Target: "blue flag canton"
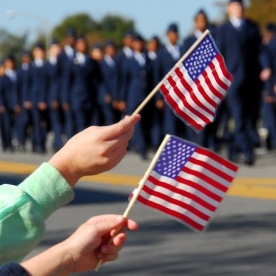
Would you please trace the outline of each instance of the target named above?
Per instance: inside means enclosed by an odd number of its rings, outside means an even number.
[[[192,145],[185,141],[179,140],[178,139],[174,137],[170,137],[153,170],[159,174],[167,177],[174,178],[178,175],[180,171],[194,152],[196,150],[196,146]]]
[[[218,51],[215,45],[213,39],[207,36],[200,43],[193,51],[183,62],[183,64],[189,75],[194,82],[199,76],[206,68],[218,53]]]

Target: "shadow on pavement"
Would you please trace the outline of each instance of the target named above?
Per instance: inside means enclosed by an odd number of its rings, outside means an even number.
[[[128,195],[123,193],[116,193],[105,191],[94,190],[90,188],[88,189],[76,187],[74,188],[75,196],[75,197],[73,201],[69,203],[69,205],[86,204],[111,203],[126,202],[128,199]],[[4,184],[5,183],[10,184],[17,185],[23,181],[26,177],[27,176],[13,175],[0,175],[0,184]]]
[[[139,231],[128,233],[128,241],[117,262],[107,264],[101,268],[97,275],[167,275],[265,275],[275,275],[276,261],[276,222],[274,213],[265,213],[261,214],[253,214],[241,216],[230,216],[216,219],[210,226],[206,233],[200,234],[193,232],[181,224],[165,218],[144,223],[140,223]],[[50,246],[70,235],[70,231],[65,232],[57,231],[48,232],[47,238],[40,244],[46,246]],[[72,274],[75,275],[91,275],[91,272]]]

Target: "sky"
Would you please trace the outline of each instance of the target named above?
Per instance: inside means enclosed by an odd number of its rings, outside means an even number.
[[[145,38],[149,38],[154,35],[158,35],[163,40],[165,31],[169,23],[174,22],[178,23],[181,37],[185,36],[192,30],[193,24],[193,18],[195,14],[199,9],[203,8],[211,21],[218,20],[222,17],[224,9],[214,4],[219,1],[211,0],[139,0],[135,1],[131,0],[68,0],[64,1],[58,0],[37,1],[31,0],[12,0],[6,1],[2,0],[1,5],[0,28],[3,28],[14,34],[21,34],[27,32],[31,33],[30,38],[35,37],[38,32],[45,30],[46,23],[53,27],[63,20],[67,16],[82,12],[89,13],[94,19],[98,20],[108,14],[115,14],[120,15],[135,21],[135,25],[137,29]],[[15,16],[11,19],[8,15],[12,9]],[[218,2],[226,2],[226,0],[222,0]]]

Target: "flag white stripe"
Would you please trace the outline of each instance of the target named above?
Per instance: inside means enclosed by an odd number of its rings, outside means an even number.
[[[151,174],[155,179],[157,179],[162,182],[166,183],[171,186],[176,187],[179,189],[196,195],[203,200],[211,205],[218,208],[219,202],[211,198],[205,194],[196,189],[189,186],[189,185],[178,182],[175,180],[171,178],[163,176],[154,171],[152,171]],[[218,191],[221,195],[217,195],[221,197],[225,194],[220,192],[222,191]],[[214,189],[215,191],[213,193],[217,194],[217,190],[218,189]],[[193,180],[191,175],[191,179],[188,180]],[[206,183],[208,185],[212,188],[213,187]],[[204,187],[204,184],[200,185]],[[186,179],[185,177],[184,181]],[[212,190],[211,189],[207,189],[210,190]]]
[[[203,206],[195,201],[187,197],[181,195],[172,191],[154,184],[151,181],[147,180],[145,184],[147,187],[156,192],[158,192],[169,197],[172,199],[177,200],[186,204],[193,207],[203,213],[209,216],[212,216],[213,212],[213,211],[207,209]],[[194,194],[194,189],[190,188],[190,192],[187,188],[187,192]],[[177,205],[179,204],[174,204]]]
[[[220,163],[216,162],[215,160],[211,158],[206,155],[201,154],[196,152],[194,152],[192,156],[192,157],[196,159],[204,162],[207,163],[212,166],[226,174],[230,176],[231,177],[233,177],[237,174],[234,171],[226,167]]]
[[[230,183],[226,180],[222,178],[210,171],[204,167],[193,163],[190,161],[188,161],[185,166],[186,167],[196,172],[199,172],[204,175],[212,179],[222,185],[226,187],[229,187]]]
[[[205,70],[208,76],[210,81],[215,89],[224,96],[225,96],[226,92],[218,83],[214,77],[211,69],[209,68],[211,67],[207,67]]]
[[[220,197],[221,198],[223,198],[225,193],[222,191],[218,189],[202,179],[196,176],[188,174],[182,171],[179,173],[179,177],[181,177],[184,181],[186,180],[191,181],[198,184],[199,185],[205,188],[214,194]]]
[[[217,59],[216,57],[213,61],[213,63],[220,79],[229,87],[230,87],[231,83],[231,82],[224,74],[221,68],[218,60]]]
[[[202,87],[204,87],[204,89],[207,95],[217,104],[219,104],[221,101],[221,99],[216,96],[208,86],[206,82],[204,77],[201,74],[198,78],[199,82],[200,82]]]
[[[186,93],[185,94],[186,90],[182,84],[181,81],[177,75],[174,80],[176,83],[177,88],[184,94],[186,100],[189,104],[189,105],[195,109],[205,117],[212,121],[213,117],[210,113],[208,113],[204,110],[198,105],[196,103],[191,97],[191,93]]]
[[[168,83],[167,82],[166,88],[170,91],[170,95],[172,99],[178,106],[187,116],[191,118],[196,122],[201,125],[205,125],[206,123],[200,118],[196,115],[195,115],[193,111],[190,111],[189,106],[184,106],[183,102],[180,99],[176,94],[173,87]]]
[[[198,86],[196,84],[190,77],[182,63],[180,64],[183,66],[179,66],[179,68],[184,77],[184,78],[188,84],[189,84],[192,89],[193,92],[199,100],[200,102],[204,103],[205,106],[214,114],[216,110],[216,108],[209,104],[202,95],[200,91],[198,90]]]
[[[192,220],[199,224],[203,226],[207,225],[208,221],[202,219],[197,216],[193,213],[177,205],[170,203],[169,202],[155,196],[148,194],[143,189],[140,193],[140,196],[151,202],[156,203],[160,205],[164,206],[169,209],[175,211],[188,217]],[[164,212],[160,210],[162,213]]]

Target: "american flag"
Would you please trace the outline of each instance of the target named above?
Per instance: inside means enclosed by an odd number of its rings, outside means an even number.
[[[232,78],[225,65],[223,57],[219,52],[214,42],[210,33],[208,33],[189,55],[181,62],[177,63],[176,65],[163,80],[160,89],[166,101],[176,115],[188,125],[199,131],[207,124],[214,120],[216,109],[217,107],[225,96],[227,91],[231,84]]]
[[[199,231],[205,230],[209,222],[222,200],[237,172],[239,167],[207,149],[198,146],[190,142],[181,139],[175,136],[167,136],[167,142],[152,170],[144,183],[143,187],[139,193],[137,201],[142,204],[153,208],[183,223],[194,230]],[[132,195],[138,192],[136,188]]]

